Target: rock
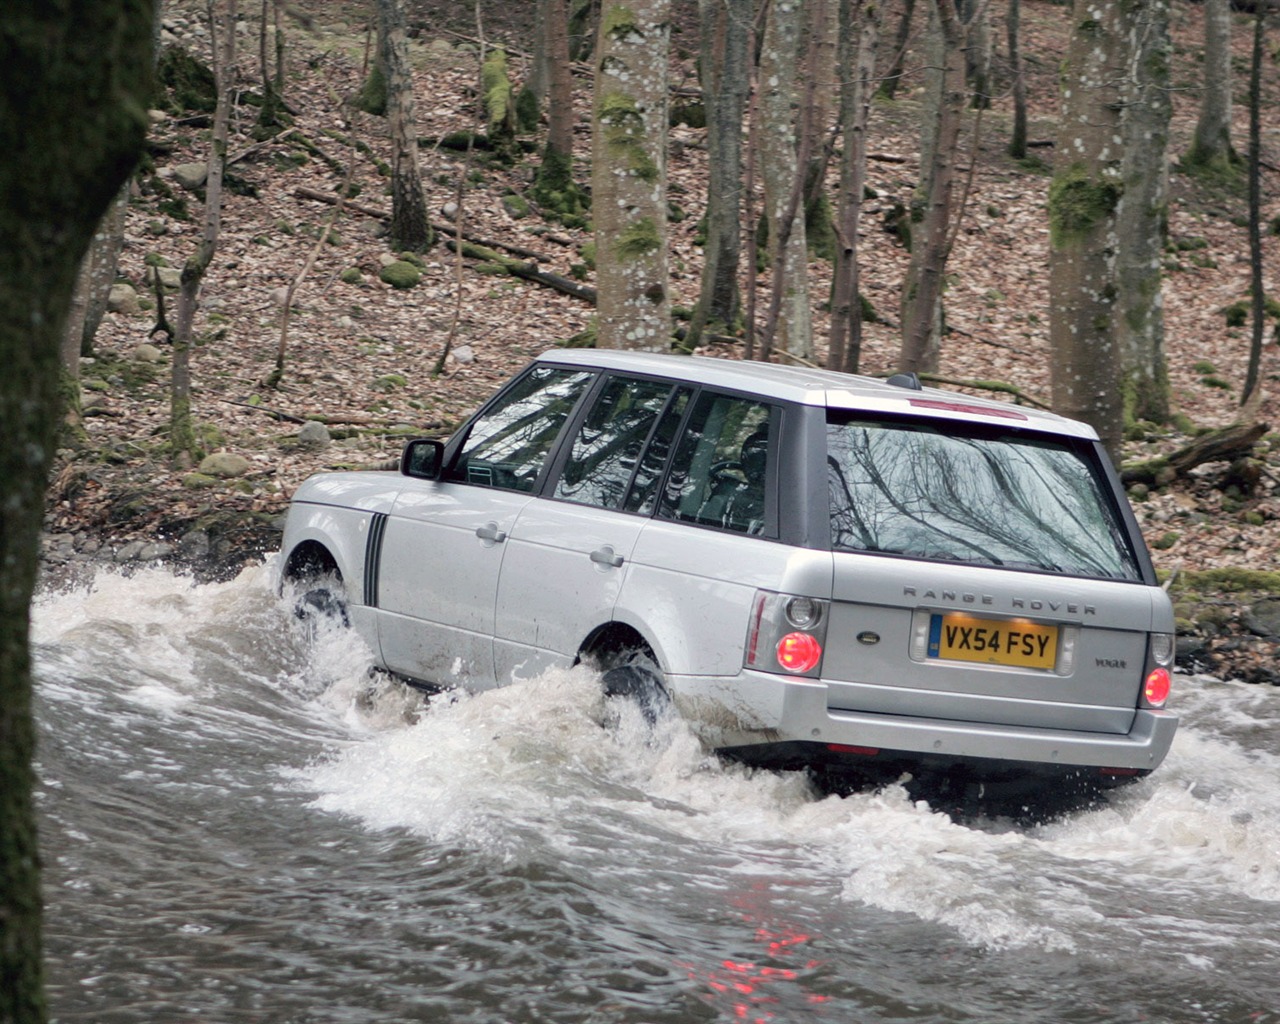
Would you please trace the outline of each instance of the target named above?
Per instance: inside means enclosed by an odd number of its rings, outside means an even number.
[[[148,343],[143,343],[133,348],[132,357],[136,362],[153,363],[158,363],[164,360],[163,354],[160,349],[153,345]]]
[[[133,315],[140,312],[139,297],[135,289],[127,283],[117,283],[112,285],[109,291],[107,306],[109,312]]]
[[[474,350],[468,345],[461,345],[452,350],[451,355],[452,359],[457,363],[461,365],[467,365],[473,363],[475,360]]]
[[[173,169],[173,178],[183,188],[189,191],[195,191],[202,187],[207,179],[208,169],[207,164],[203,162],[195,162],[177,165]]]
[[[235,478],[244,476],[250,469],[252,465],[248,459],[241,455],[229,452],[218,452],[208,456],[199,464],[199,472],[206,475],[222,478]]]
[[[149,122],[153,125],[158,125],[168,120],[168,114],[166,111],[152,108],[147,111]]]
[[[179,541],[178,553],[181,558],[193,561],[207,559],[212,547],[210,537],[206,532],[199,530],[194,530],[184,535]]]
[[[421,281],[421,271],[411,263],[402,260],[398,260],[388,265],[383,267],[379,275],[381,280],[397,289],[407,289],[415,287]]]
[[[300,429],[297,436],[298,443],[301,447],[314,450],[318,450],[328,447],[331,442],[331,438],[326,426],[322,423],[317,421],[307,421]]]
[[[398,262],[398,257],[389,253],[383,253],[378,256],[379,265],[384,268]]]
[[[1245,609],[1243,617],[1244,624],[1251,633],[1269,639],[1280,639],[1280,598],[1268,597],[1255,602],[1251,607]]]
[[[135,560],[143,549],[145,545],[142,541],[131,541],[115,551],[113,560],[118,563],[123,563]]]
[[[207,489],[216,486],[218,482],[217,478],[209,474],[194,472],[184,475],[182,482],[182,486],[187,489],[192,490]]]
[[[181,284],[181,272],[180,268],[164,267],[149,267],[145,275],[147,283],[153,285],[157,277],[164,288],[171,290],[177,290]]]

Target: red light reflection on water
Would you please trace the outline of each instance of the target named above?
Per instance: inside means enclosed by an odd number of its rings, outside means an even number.
[[[707,969],[691,963],[681,964],[687,969],[690,980],[704,983],[709,992],[701,997],[713,1005],[727,1004],[733,1018],[755,1024],[764,1024],[788,1019],[783,1004],[794,1010],[799,1003],[811,1008],[828,1001],[830,997],[806,991],[804,975],[821,967],[824,961],[805,956],[815,935],[789,924],[771,923],[755,927],[753,940],[760,945],[762,957],[773,962],[760,964],[752,960],[724,959],[717,966]],[[738,906],[767,903],[769,883],[757,882],[750,893],[745,893],[731,901]],[[760,914],[744,911],[743,920],[749,924],[760,922]]]

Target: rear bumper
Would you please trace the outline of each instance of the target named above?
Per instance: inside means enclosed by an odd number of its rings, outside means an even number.
[[[827,707],[827,687],[820,682],[796,680],[765,673],[746,671],[731,680],[702,677],[676,677],[669,680],[678,708],[701,730],[704,740],[716,748],[746,754],[750,748],[802,744],[829,751],[833,745],[882,752],[898,760],[919,758],[980,763],[1005,762],[1050,766],[1119,769],[1146,774],[1165,759],[1177,728],[1177,716],[1164,710],[1137,710],[1129,733],[1122,734],[1049,729],[831,709]],[[760,748],[750,760],[768,760],[766,750]]]

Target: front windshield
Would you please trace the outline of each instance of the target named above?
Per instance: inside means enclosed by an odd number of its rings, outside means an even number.
[[[940,432],[935,426],[918,423],[860,420],[832,413],[827,428],[833,548],[840,550],[883,553],[1094,577],[1140,580],[1141,576],[1133,551],[1087,453],[1068,444],[1010,434]]]

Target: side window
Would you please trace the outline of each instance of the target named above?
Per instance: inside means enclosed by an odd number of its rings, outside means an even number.
[[[529,492],[533,490],[542,467],[565,421],[592,379],[592,373],[545,366],[535,368],[517,382],[501,399],[474,422],[448,478],[478,485]]]
[[[614,377],[609,380],[587,413],[574,440],[572,450],[554,490],[554,497],[604,508],[622,508],[642,451],[669,400],[673,387],[668,383]]]
[[[674,455],[658,513],[660,517],[757,535],[765,530],[766,481],[770,456],[771,407],[764,403],[725,395],[703,394],[698,400]]]

